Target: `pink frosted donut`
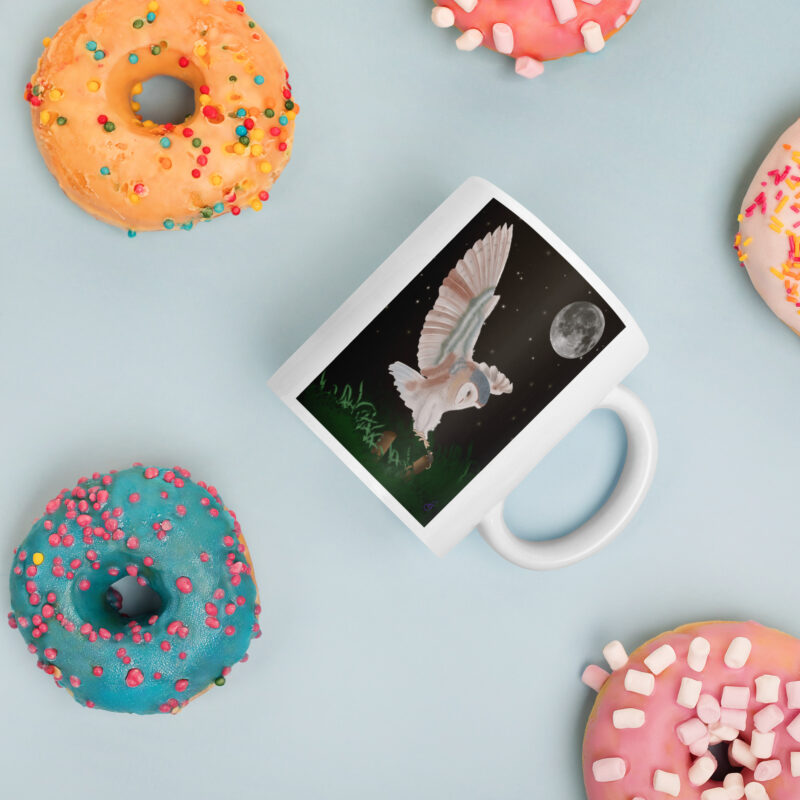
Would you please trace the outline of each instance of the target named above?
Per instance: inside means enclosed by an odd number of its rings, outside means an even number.
[[[739,217],[740,226],[735,239],[735,249],[755,288],[776,316],[796,333],[800,334],[800,121],[793,124],[774,145],[759,168],[746,193]]]
[[[544,69],[543,62],[587,51],[593,54],[603,49],[606,41],[630,19],[639,7],[640,0],[434,0],[437,4],[432,13],[432,21],[439,27],[455,26],[464,33],[455,42],[460,50],[473,50],[482,45],[516,59],[516,73],[529,79],[540,75]]]
[[[800,795],[800,640],[753,622],[706,622],[687,625],[654,638],[628,656],[620,642],[612,642],[603,649],[612,674],[597,666],[587,667],[582,680],[599,693],[586,728],[583,749],[584,779],[589,800],[667,800],[671,797],[692,800],[796,800]]]

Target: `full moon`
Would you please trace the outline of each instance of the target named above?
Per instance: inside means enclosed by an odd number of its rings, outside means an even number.
[[[561,309],[553,320],[550,331],[550,341],[555,352],[563,358],[576,359],[586,355],[596,346],[602,336],[605,326],[604,315],[596,305],[586,301],[578,301],[570,304]]]

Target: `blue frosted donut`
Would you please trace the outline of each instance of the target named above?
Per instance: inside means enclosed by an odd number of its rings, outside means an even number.
[[[10,580],[12,614],[8,614],[10,627],[19,629],[41,668],[85,706],[130,713],[175,713],[211,685],[223,685],[232,665],[244,659],[251,639],[260,635],[258,595],[249,552],[234,514],[224,506],[214,486],[192,481],[188,470],[137,466],[129,469],[80,479],[76,488],[59,492],[15,553]],[[129,575],[155,592],[161,608],[131,619],[122,615],[121,595],[113,585]]]

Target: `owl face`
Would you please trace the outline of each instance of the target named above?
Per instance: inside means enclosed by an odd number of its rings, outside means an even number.
[[[478,401],[478,390],[475,384],[470,381],[463,384],[458,388],[454,404],[454,410],[458,410],[470,407],[480,407]]]
[[[461,410],[472,407],[477,408],[483,407],[489,399],[490,393],[490,384],[484,373],[479,369],[471,365],[466,365],[453,374],[448,384],[449,406],[448,410]]]

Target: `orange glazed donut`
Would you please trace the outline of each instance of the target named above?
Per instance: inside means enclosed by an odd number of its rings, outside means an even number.
[[[800,795],[800,639],[753,622],[705,622],[688,625],[660,635],[628,655],[620,642],[611,642],[602,650],[612,674],[594,665],[585,670],[583,681],[599,692],[586,729],[583,751],[584,775],[588,800],[741,800],[796,800]]]
[[[258,211],[290,157],[295,117],[298,112],[281,56],[267,35],[246,15],[243,3],[219,0],[92,0],[61,27],[53,38],[44,40],[45,50],[24,95],[31,105],[34,133],[46,163],[68,197],[99,220],[130,230],[191,229],[195,222],[250,207]],[[196,112],[182,124],[156,124],[137,115],[136,97],[143,82],[159,74],[177,78],[195,89]]]

